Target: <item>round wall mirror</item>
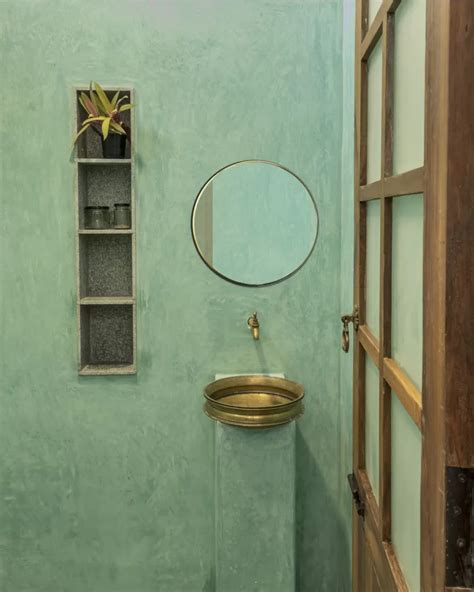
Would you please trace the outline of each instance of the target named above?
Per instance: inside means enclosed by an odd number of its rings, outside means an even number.
[[[317,208],[309,189],[294,173],[282,166],[268,161],[250,160],[231,164],[218,171],[204,184],[195,201],[191,219],[193,239],[198,253],[209,268],[223,278],[234,283],[247,286],[261,286],[270,285],[288,278],[303,266],[313,251],[317,239],[319,222]]]

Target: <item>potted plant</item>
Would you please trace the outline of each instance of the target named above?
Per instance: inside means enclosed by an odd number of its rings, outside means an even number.
[[[129,98],[126,94],[119,99],[120,91],[117,91],[110,100],[101,86],[95,81],[93,91],[91,82],[89,93],[81,92],[79,98],[80,103],[89,116],[82,121],[81,128],[75,138],[74,143],[89,127],[101,136],[103,153],[104,158],[124,158],[127,136],[130,142],[130,129],[124,121],[121,115],[124,112],[133,108],[133,104],[123,102]]]

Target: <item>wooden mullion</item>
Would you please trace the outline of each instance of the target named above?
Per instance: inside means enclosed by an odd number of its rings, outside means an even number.
[[[422,399],[421,393],[414,384],[393,359],[389,358],[385,358],[383,362],[383,372],[385,381],[387,382],[415,424],[421,429]]]
[[[387,12],[384,18],[383,27],[383,33],[382,56],[383,61],[382,72],[382,179],[385,184],[385,178],[393,176],[393,93],[394,59],[394,14]],[[382,196],[386,197],[385,189]]]
[[[356,63],[361,61],[362,59],[360,48],[363,40],[367,33],[369,26],[368,20],[369,16],[369,0],[357,0],[360,4],[360,13],[357,17],[356,24]]]
[[[359,196],[360,201],[367,201],[371,200],[380,199],[383,191],[382,186],[382,180],[378,180],[371,183],[360,187],[360,198]]]
[[[386,197],[408,196],[423,193],[424,189],[424,167],[420,167],[395,176],[385,176],[385,178],[360,187],[360,201],[363,202],[381,198],[382,194]]]
[[[365,351],[369,356],[376,367],[379,368],[380,360],[380,356],[379,343],[368,327],[367,325],[360,325],[358,332],[360,344],[361,344]]]
[[[354,354],[358,372],[358,381],[355,387],[356,406],[353,412],[353,428],[357,434],[357,447],[354,447],[354,460],[353,465],[355,469],[365,469],[366,465],[366,448],[365,425],[366,393],[366,385],[365,358],[366,354],[360,342],[357,342]]]
[[[422,425],[423,438],[422,443],[421,511],[421,591],[426,592],[440,592],[444,590],[445,576],[445,406],[445,380],[446,280],[446,235],[448,132],[449,39],[450,3],[431,0],[427,2],[426,45],[425,142],[424,254],[423,269],[423,371],[422,392],[423,402]]]
[[[360,61],[359,67],[360,91],[358,114],[358,136],[356,140],[358,144],[358,167],[358,174],[356,178],[358,177],[358,182],[356,181],[356,206],[360,201],[360,187],[367,183],[368,133],[368,63],[364,61]]]
[[[391,390],[384,378],[383,369],[383,363],[384,357],[390,356],[391,346],[391,283],[392,251],[392,205],[390,197],[381,200],[381,265],[380,288],[380,341],[379,364],[379,492],[382,534],[382,540],[390,540],[391,509]]]
[[[388,15],[392,15],[400,4],[401,0],[384,0],[379,9],[372,23],[368,26],[368,30],[363,37],[361,48],[361,59],[367,61],[372,51],[381,37],[384,23],[384,21]]]
[[[365,467],[365,412],[366,402],[365,351],[360,341],[359,332],[355,331],[354,358],[353,430],[354,444],[354,467],[358,468]],[[356,272],[355,301],[358,305],[360,320],[365,319],[366,311],[366,297],[365,293],[366,273],[367,213],[366,204],[359,203],[356,195],[355,209],[356,213]]]
[[[362,59],[366,62],[369,58],[371,53],[377,44],[379,40],[382,35],[383,21],[383,5],[382,5],[362,43],[361,51]]]
[[[370,25],[367,23],[368,31],[364,34],[361,46],[361,60],[368,61],[371,53],[377,44],[383,33],[383,24],[387,9],[387,2],[384,0],[379,9],[373,21]],[[367,12],[367,20],[368,18],[368,10]]]
[[[392,176],[393,164],[393,60],[394,46],[393,15],[385,12],[383,20],[382,47],[382,161],[381,169],[382,189],[380,216],[380,308],[379,395],[379,498],[381,537],[383,541],[390,540],[391,520],[391,390],[384,378],[383,369],[383,359],[391,355],[392,246],[392,199],[385,196],[384,187],[385,176]]]
[[[388,197],[393,197],[423,193],[424,189],[424,167],[419,167],[421,168],[414,169],[395,176],[387,176],[384,180],[384,195]]]
[[[367,142],[367,64],[361,62],[360,51],[362,36],[367,24],[368,0],[357,0],[356,8],[355,27],[355,129],[354,162],[354,235],[355,239],[354,258],[354,303],[358,305],[361,318],[365,315],[364,279],[361,272],[365,267],[366,255],[366,208],[359,200],[360,185],[366,182]],[[353,376],[353,470],[356,475],[359,468],[365,464],[365,436],[363,427],[365,410],[365,380],[364,353],[356,331],[355,333],[354,346]],[[363,564],[363,552],[364,546],[361,519],[353,506],[352,553],[352,578],[354,590],[359,591],[359,583],[364,579]]]
[[[360,59],[360,47],[362,34],[367,23],[368,5],[368,0],[358,0],[356,10],[356,31],[355,90],[356,102],[355,113],[356,117],[355,134],[355,236],[355,268],[354,301],[358,306],[361,322],[365,317],[366,304],[365,299],[366,240],[366,206],[359,202],[359,189],[361,184],[365,183],[367,171],[367,64]],[[354,470],[365,465],[365,354],[355,331],[353,390],[353,464]]]

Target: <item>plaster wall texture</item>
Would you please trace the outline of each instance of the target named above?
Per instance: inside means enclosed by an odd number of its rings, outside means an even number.
[[[277,592],[295,592],[295,444],[296,422],[270,429],[247,430],[216,423],[216,478],[215,501],[216,523],[216,592],[258,592],[262,590]]]
[[[215,586],[214,537],[214,425],[202,412],[201,388],[217,373],[266,372],[277,369],[306,385],[306,412],[296,425],[296,590],[348,590],[349,548],[347,513],[342,512],[341,432],[339,386],[342,89],[342,3],[338,0],[189,1],[125,0],[98,2],[91,0],[3,0],[0,42],[2,82],[6,90],[1,115],[1,246],[0,499],[0,588],[6,592],[211,592]],[[73,113],[72,86],[92,80],[108,85],[132,85],[136,90],[137,155],[136,184],[137,206],[138,375],[126,377],[81,377],[77,376],[74,197],[74,165],[70,159]],[[266,289],[248,289],[223,282],[201,263],[190,237],[190,214],[196,192],[213,172],[232,161],[265,158],[288,166],[306,182],[317,200],[321,222],[318,246],[306,266],[287,282]],[[257,309],[263,336],[259,343],[251,341],[245,319]]]

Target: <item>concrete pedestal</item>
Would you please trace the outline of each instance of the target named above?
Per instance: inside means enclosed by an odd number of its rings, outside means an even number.
[[[295,438],[296,423],[292,423],[280,427],[257,430],[244,429],[216,423],[216,592],[293,592],[295,588]]]

